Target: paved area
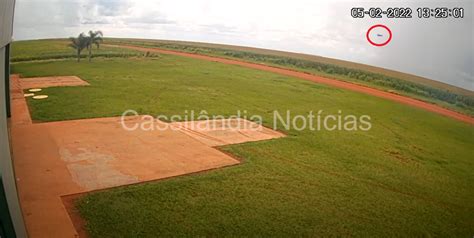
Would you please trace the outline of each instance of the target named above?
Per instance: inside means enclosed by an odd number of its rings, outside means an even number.
[[[13,102],[11,127],[12,149],[20,201],[28,232],[31,237],[77,237],[77,233],[61,198],[63,196],[136,183],[149,181],[234,165],[240,162],[219,150],[213,146],[276,138],[284,135],[259,126],[254,123],[240,119],[199,122],[192,122],[169,124],[156,120],[156,128],[165,128],[167,129],[149,131],[140,129],[131,131],[125,130],[123,126],[130,128],[145,122],[144,118],[140,116],[121,118],[102,118],[42,123],[32,123],[25,99],[22,95],[21,85],[23,81],[16,76],[12,76],[11,92]],[[241,125],[241,129],[235,127]]]
[[[23,89],[21,84],[19,75],[12,75],[10,79],[11,114],[11,121],[10,119],[12,125],[28,125],[32,123],[28,107],[26,101],[24,97]]]
[[[235,119],[214,120],[208,121],[198,121],[176,122],[171,123],[172,126],[178,128],[191,137],[209,146],[220,146],[230,144],[235,144],[254,141],[266,140],[285,136],[284,134],[264,127],[260,125],[247,120],[237,118]]]
[[[127,131],[122,128],[120,118],[103,118],[83,120],[55,122],[12,126],[12,146],[20,200],[25,218],[28,231],[32,237],[74,237],[75,230],[61,200],[61,196],[164,178],[238,164],[238,161],[214,148],[208,146],[179,131],[170,129],[163,131]],[[126,123],[140,123],[142,119],[138,117],[128,118]]]
[[[76,76],[53,76],[51,77],[41,77],[25,78],[21,78],[20,81],[21,85],[23,89],[40,88],[54,87],[63,86],[85,86],[90,85],[85,81]]]

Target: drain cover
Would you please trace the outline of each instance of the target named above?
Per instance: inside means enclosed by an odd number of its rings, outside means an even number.
[[[45,99],[49,97],[46,95],[36,95],[38,96],[33,96],[33,99]]]

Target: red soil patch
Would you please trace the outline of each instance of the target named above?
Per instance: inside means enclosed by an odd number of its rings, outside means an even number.
[[[89,237],[86,228],[86,224],[85,220],[81,217],[79,212],[75,205],[75,202],[83,195],[85,194],[82,193],[80,194],[74,194],[61,197],[63,203],[67,211],[75,229],[77,233],[77,237],[85,238]]]
[[[237,160],[177,130],[153,131],[145,131],[141,130],[129,131],[123,129],[119,118],[100,118],[94,119],[68,121],[23,125],[13,125],[11,130],[13,154],[20,200],[25,218],[26,226],[31,237],[68,237],[76,235],[75,229],[61,200],[61,196],[159,179],[238,164]],[[126,118],[129,125],[143,122],[141,117]]]
[[[176,55],[214,62],[218,62],[233,65],[237,65],[245,67],[276,73],[287,76],[295,77],[314,82],[328,85],[349,90],[363,93],[398,102],[404,104],[419,108],[442,115],[471,124],[474,124],[474,118],[464,114],[449,110],[445,108],[432,104],[415,99],[400,95],[364,86],[342,81],[322,77],[302,72],[270,66],[259,64],[240,61],[222,58],[182,52],[177,51],[165,50],[157,48],[150,48],[127,45],[106,45],[112,47],[118,47],[136,50],[146,52],[153,52]]]
[[[41,77],[25,78],[21,78],[19,79],[20,83],[22,89],[41,88],[53,87],[74,86],[85,86],[90,85],[85,81],[76,76],[53,76],[51,77]]]
[[[11,109],[11,121],[12,125],[27,125],[32,123],[28,107],[26,101],[24,97],[23,89],[21,84],[19,75],[11,75],[10,82]]]

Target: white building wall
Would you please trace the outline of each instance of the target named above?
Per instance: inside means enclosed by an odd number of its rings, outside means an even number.
[[[0,48],[2,48],[10,42],[12,37],[13,29],[13,22],[14,8],[15,0],[0,0]]]
[[[5,74],[6,74],[5,63],[6,59],[5,54],[5,46],[9,44],[11,40],[13,28],[13,20],[15,0],[0,0],[0,174],[1,174],[9,210],[17,238],[26,238],[27,235],[17,194],[16,183],[10,149],[9,134],[7,123],[6,99],[5,92],[6,83]]]

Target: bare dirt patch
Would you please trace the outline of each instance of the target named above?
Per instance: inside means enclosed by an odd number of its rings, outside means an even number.
[[[12,75],[10,78],[10,87],[11,109],[11,123],[15,125],[27,125],[32,123],[31,117],[29,111],[25,98],[19,75]]]
[[[82,193],[80,194],[75,194],[63,196],[61,198],[64,205],[67,211],[75,229],[77,233],[77,237],[85,238],[89,237],[86,228],[86,223],[84,219],[80,216],[80,212],[78,210],[75,205],[76,201],[83,195],[85,194]]]
[[[19,79],[21,86],[22,89],[39,88],[57,87],[72,86],[86,86],[90,84],[76,76],[52,76],[50,77],[39,77],[25,78],[21,78]]]

